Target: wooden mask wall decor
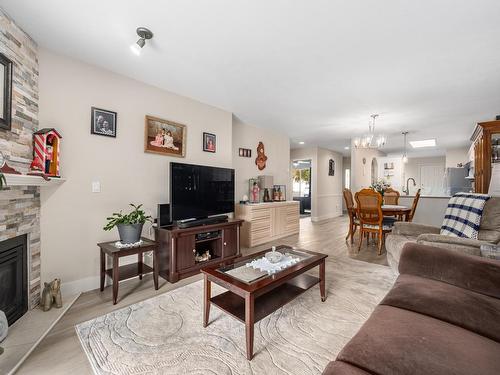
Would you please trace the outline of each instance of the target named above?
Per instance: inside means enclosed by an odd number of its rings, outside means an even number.
[[[266,165],[267,157],[265,154],[264,146],[263,142],[259,142],[258,146],[257,147],[257,158],[255,159],[255,163],[257,166],[259,170],[261,170],[265,169]]]

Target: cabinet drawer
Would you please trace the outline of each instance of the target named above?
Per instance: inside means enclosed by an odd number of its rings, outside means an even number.
[[[270,216],[270,209],[268,208],[254,208],[253,210],[252,208],[251,214],[252,220],[262,218],[269,218]]]

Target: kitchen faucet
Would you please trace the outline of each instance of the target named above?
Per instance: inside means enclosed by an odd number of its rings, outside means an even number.
[[[416,186],[416,182],[414,178],[408,178],[406,182],[406,191],[404,188],[403,191],[406,195],[409,195],[409,188],[408,184],[411,179],[413,181],[413,185],[414,187]]]

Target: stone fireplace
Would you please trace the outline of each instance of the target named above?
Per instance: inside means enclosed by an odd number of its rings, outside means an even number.
[[[0,9],[0,52],[13,62],[12,107],[12,125],[11,130],[0,129],[0,149],[7,161],[8,165],[23,173],[27,172],[32,159],[32,144],[33,133],[38,127],[38,48],[36,43],[33,39],[14,23],[12,19]],[[9,186],[4,190],[0,191],[0,243],[20,236],[26,238],[27,305],[30,309],[38,305],[40,297],[40,188],[35,186]]]

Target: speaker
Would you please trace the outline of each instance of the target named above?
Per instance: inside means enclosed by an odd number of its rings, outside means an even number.
[[[166,226],[171,224],[170,213],[170,204],[158,204],[157,213],[157,223],[158,227]]]

